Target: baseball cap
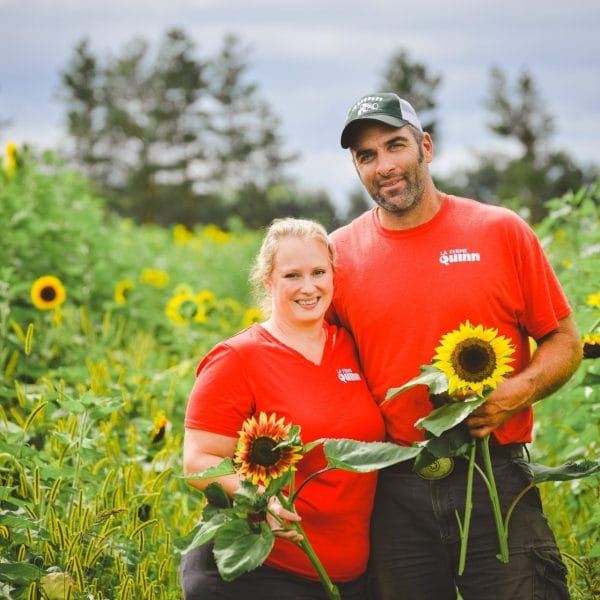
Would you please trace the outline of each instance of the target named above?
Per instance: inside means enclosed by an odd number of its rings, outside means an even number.
[[[341,148],[348,148],[350,144],[351,131],[355,122],[363,120],[376,120],[397,128],[410,124],[422,132],[422,127],[416,112],[409,102],[401,98],[397,94],[389,92],[377,92],[361,97],[349,110],[341,137]]]

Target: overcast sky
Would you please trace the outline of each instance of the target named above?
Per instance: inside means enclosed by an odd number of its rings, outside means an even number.
[[[484,100],[488,91],[490,67],[499,66],[513,83],[524,68],[532,75],[548,111],[555,117],[554,146],[565,150],[581,164],[600,163],[600,1],[580,0],[551,3],[540,0],[432,0],[410,3],[403,0],[0,0],[0,120],[11,119],[11,126],[0,130],[1,146],[8,141],[27,142],[41,148],[56,146],[64,134],[63,108],[56,98],[60,70],[66,66],[76,43],[88,36],[92,51],[102,59],[121,52],[124,45],[138,35],[155,45],[169,27],[181,27],[195,40],[199,59],[216,53],[226,33],[235,33],[251,48],[249,77],[259,85],[259,91],[281,121],[281,131],[288,150],[300,152],[301,158],[290,171],[304,187],[325,189],[337,203],[342,201],[357,183],[347,152],[339,147],[339,134],[349,107],[359,96],[376,90],[389,57],[401,49],[407,50],[412,60],[425,63],[431,73],[443,76],[436,100],[440,139],[432,170],[442,174],[467,163],[473,152],[487,150],[500,142],[487,130]]]

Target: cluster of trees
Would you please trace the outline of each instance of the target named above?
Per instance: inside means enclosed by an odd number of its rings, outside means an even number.
[[[261,226],[277,216],[308,214],[330,226],[336,225],[336,210],[325,193],[301,192],[286,175],[285,168],[296,156],[284,151],[279,119],[260,95],[257,84],[248,81],[248,50],[236,35],[227,35],[216,55],[203,60],[197,58],[194,42],[181,28],[167,30],[154,53],[146,40],[137,37],[117,56],[101,60],[93,54],[87,38],[77,44],[69,63],[61,74],[60,96],[66,108],[68,133],[74,144],[69,159],[96,184],[111,208],[140,222],[197,224],[209,222],[224,226],[233,214],[249,227]]]
[[[287,215],[318,218],[329,230],[360,213],[371,203],[358,183],[348,200],[345,212],[335,206],[325,191],[304,191],[286,173],[286,167],[299,156],[285,151],[278,117],[260,94],[258,84],[248,80],[249,50],[236,35],[226,35],[216,55],[200,59],[193,41],[180,27],[166,31],[155,50],[143,38],[136,38],[118,55],[101,59],[93,53],[87,38],[77,44],[65,69],[61,72],[60,97],[65,106],[67,131],[72,144],[65,157],[93,181],[112,209],[139,222],[198,224],[212,222],[225,228],[233,216],[251,228],[262,226],[275,217]],[[474,167],[437,181],[440,189],[492,203],[501,203],[520,210],[534,224],[546,215],[545,201],[599,178],[598,167],[580,168],[567,153],[550,148],[554,120],[545,108],[529,71],[522,71],[512,90],[503,71],[492,67],[487,103],[490,119],[487,127],[497,135],[515,141],[521,150],[518,156],[498,153],[480,153]],[[436,95],[443,78],[401,49],[391,55],[377,88],[392,90],[410,99],[422,118],[424,127],[437,141]]]

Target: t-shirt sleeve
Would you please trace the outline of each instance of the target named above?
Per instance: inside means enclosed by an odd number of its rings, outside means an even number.
[[[185,417],[185,427],[199,429],[236,438],[244,420],[254,413],[254,400],[252,390],[241,359],[235,350],[225,344],[219,344],[203,359],[198,367],[196,380],[189,397]]]
[[[556,275],[534,231],[528,226],[524,226],[521,232],[521,237],[519,246],[520,250],[518,258],[520,262],[519,269],[521,280],[521,287],[524,295],[523,314],[519,316],[519,320],[525,327],[529,335],[538,340],[558,327],[558,321],[567,316],[572,312],[566,296]]]

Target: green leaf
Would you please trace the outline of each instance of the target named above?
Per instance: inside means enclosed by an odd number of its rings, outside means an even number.
[[[216,482],[213,482],[206,487],[204,491],[208,504],[214,507],[221,508],[228,508],[232,505],[229,497],[225,491],[222,485]]]
[[[438,437],[433,437],[427,440],[424,444],[430,454],[435,458],[450,457],[454,457],[468,455],[471,443],[473,439],[463,427],[457,426],[445,431]]]
[[[414,458],[421,450],[417,447],[404,447],[393,443],[381,442],[363,442],[347,439],[331,439],[324,442],[324,450],[329,466],[343,470],[366,473]]]
[[[232,581],[241,575],[254,569],[261,565],[270,553],[274,543],[274,535],[267,522],[262,522],[257,532],[252,531],[246,519],[235,519],[221,526],[215,537],[214,554],[219,573],[225,581]]]
[[[209,541],[215,536],[222,525],[228,520],[226,514],[222,512],[213,515],[211,519],[202,523],[201,524],[192,541],[184,551],[186,553],[197,547],[202,545]]]
[[[434,410],[426,417],[419,419],[415,424],[416,428],[424,429],[437,436],[461,423],[465,418],[485,402],[485,398],[474,397],[476,398],[468,398],[462,401],[446,404]]]
[[[264,493],[268,497],[276,495],[284,489],[290,482],[293,474],[290,470],[286,470],[279,478],[271,479]]]
[[[382,404],[393,398],[400,393],[419,385],[427,385],[431,394],[439,394],[448,390],[448,383],[447,376],[437,368],[431,365],[422,365],[420,368],[421,374],[399,387],[388,389],[386,396]]]
[[[13,563],[15,562],[7,562],[5,563],[0,563],[0,580],[6,582],[16,584],[25,585],[40,578],[44,574],[43,570],[31,564],[23,562]]]
[[[238,488],[233,496],[234,508],[247,512],[256,513],[266,510],[268,502],[269,496],[263,493],[258,493],[258,486],[252,483],[248,480],[242,480]]]
[[[557,467],[547,467],[543,465],[535,463],[529,463],[533,473],[533,482],[538,483],[546,481],[565,481],[588,477],[600,471],[600,462],[589,460],[584,460],[578,463],[574,461],[569,461]]]
[[[230,457],[225,457],[219,464],[200,472],[189,475],[184,477],[185,480],[200,480],[213,478],[233,474],[236,472]]]

